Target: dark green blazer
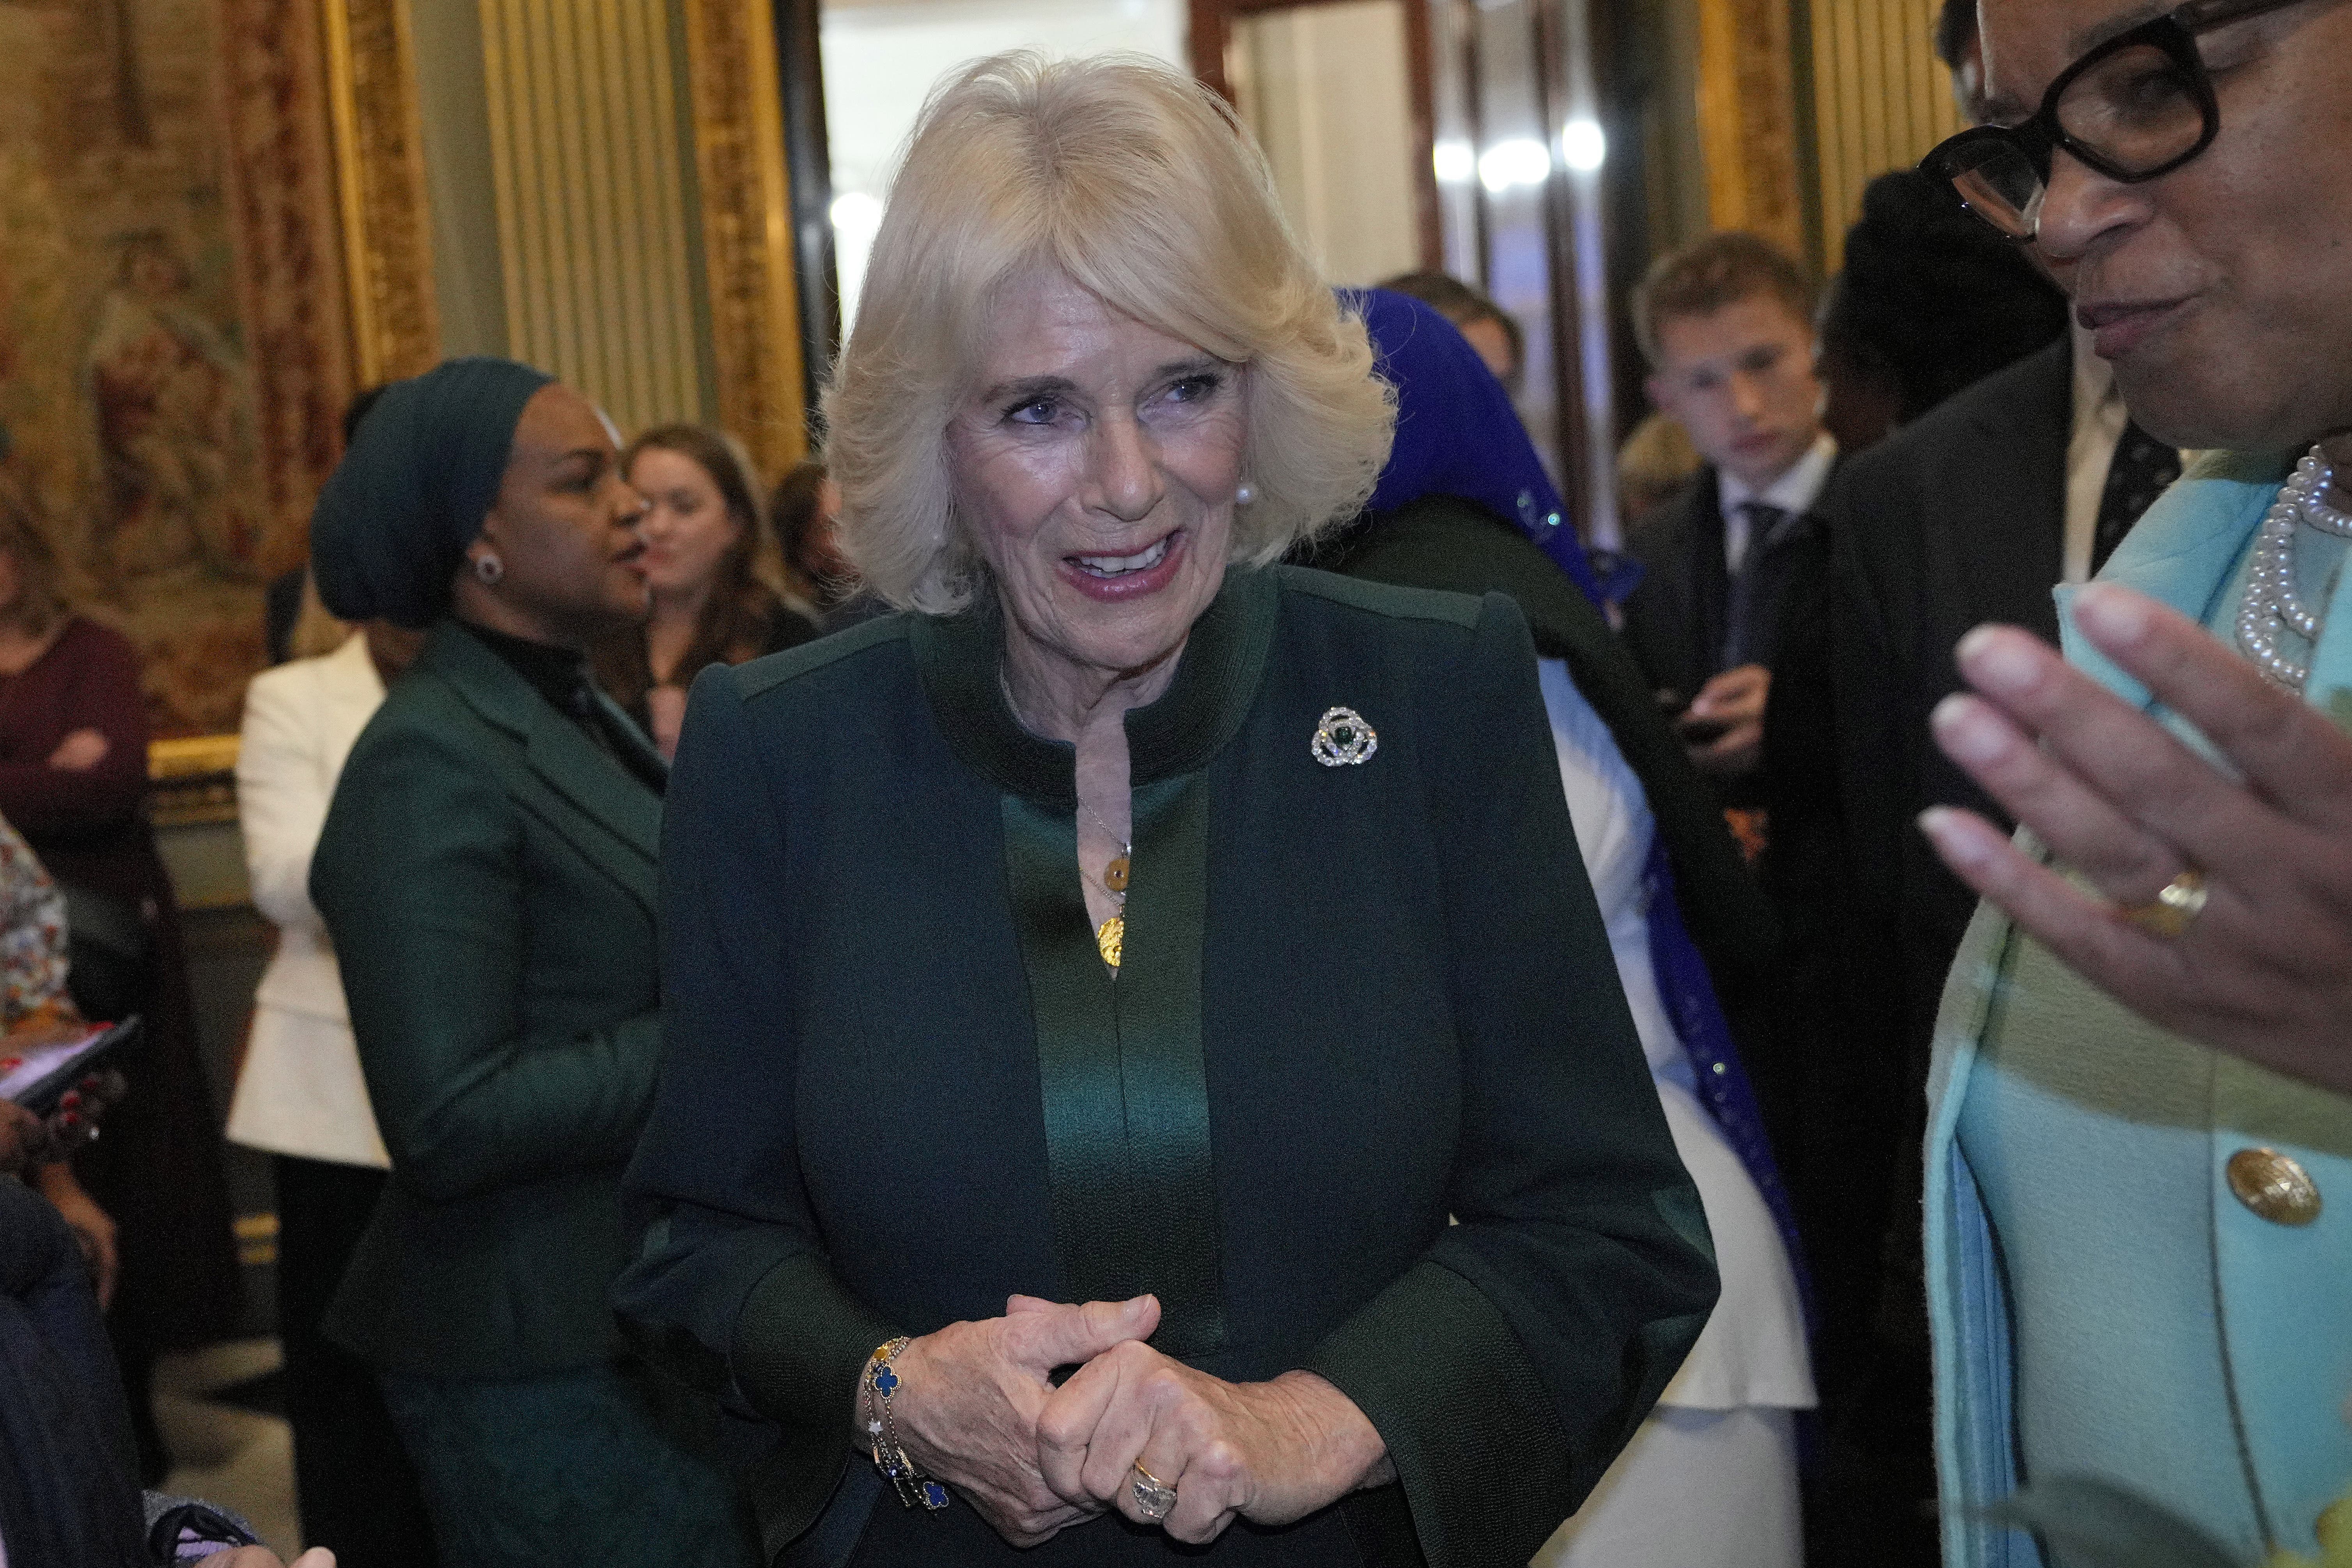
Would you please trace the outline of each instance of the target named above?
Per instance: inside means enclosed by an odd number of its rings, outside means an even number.
[[[372,1103],[393,1162],[392,1177],[332,1307],[328,1331],[379,1366],[441,1378],[507,1377],[592,1365],[619,1348],[606,1292],[627,1254],[616,1188],[651,1099],[659,1045],[656,901],[660,799],[457,622],[444,620],[359,738],[341,775],[313,862],[310,889],[332,936]]]
[[[1124,968],[1114,981],[1096,957],[1075,867],[1073,751],[1022,731],[1000,694],[1001,626],[989,607],[946,620],[899,615],[697,681],[669,801],[662,868],[667,1040],[661,1090],[628,1185],[649,1223],[643,1252],[619,1286],[622,1310],[778,1426],[782,1441],[760,1498],[769,1546],[799,1563],[1118,1564],[1188,1557],[1160,1532],[1099,1519],[1016,1554],[961,1504],[928,1517],[887,1501],[844,1439],[858,1368],[880,1340],[1001,1313],[1013,1291],[1066,1300],[1160,1295],[1159,1348],[1229,1380],[1310,1367],[1347,1392],[1382,1433],[1402,1479],[1279,1531],[1236,1526],[1206,1554],[1220,1563],[1520,1565],[1588,1491],[1684,1358],[1716,1296],[1704,1211],[1671,1146],[1572,839],[1523,618],[1508,600],[1411,592],[1286,567],[1229,574],[1160,700],[1128,716],[1136,820]],[[1320,765],[1309,742],[1332,706],[1357,710],[1379,741],[1360,764]]]
[[[1780,937],[1774,907],[1740,857],[1712,786],[1698,773],[1653,697],[1648,679],[1599,610],[1541,550],[1511,524],[1473,501],[1434,494],[1374,516],[1318,553],[1317,563],[1354,577],[1447,592],[1507,594],[1527,616],[1538,654],[1562,660],[1579,691],[1600,716],[1643,788],[1675,874],[1676,896],[1685,926],[1701,952],[1778,1142],[1793,1115],[1794,1074],[1774,1025]]]

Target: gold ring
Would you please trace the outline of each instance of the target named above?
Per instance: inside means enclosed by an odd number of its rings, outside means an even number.
[[[2192,869],[2179,874],[2148,902],[2123,907],[2119,911],[2126,920],[2155,935],[2169,939],[2180,937],[2204,908],[2210,897],[2202,872]]]
[[[1138,1479],[1130,1483],[1130,1490],[1139,1512],[1145,1521],[1156,1523],[1165,1519],[1179,1500],[1176,1489],[1155,1477],[1138,1461],[1132,1466]]]

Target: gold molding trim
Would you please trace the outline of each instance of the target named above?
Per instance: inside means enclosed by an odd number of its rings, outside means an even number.
[[[362,387],[422,373],[439,359],[439,330],[433,285],[431,234],[413,43],[406,5],[401,0],[323,0],[329,85],[356,369]]]
[[[241,742],[238,733],[155,739],[149,743],[148,768],[150,789],[147,805],[150,821],[159,828],[236,823],[236,817],[235,773]]]
[[[1702,146],[1706,167],[1709,221],[1713,228],[1753,231],[1801,258],[1806,251],[1798,157],[1799,139],[1790,0],[1701,0],[1699,6],[1698,107]]]
[[[1811,0],[1811,37],[1798,46],[1811,51],[1823,268],[1832,273],[1841,268],[1847,228],[1860,215],[1863,193],[1871,179],[1886,171],[1911,166],[1938,142],[1965,127],[1947,74],[1931,49],[1937,0]]]
[[[717,423],[742,438],[761,469],[772,478],[806,458],[808,447],[800,331],[776,44],[769,0],[685,0],[693,131],[708,278]]]
[[[240,735],[236,733],[156,739],[149,743],[149,778],[155,782],[206,775],[234,774],[240,748]]]

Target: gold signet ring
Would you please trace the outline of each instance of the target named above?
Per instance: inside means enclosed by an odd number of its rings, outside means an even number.
[[[2205,907],[2209,895],[2202,872],[2191,868],[2176,877],[2150,901],[2121,908],[2122,916],[2153,934],[2169,939],[2179,937]]]

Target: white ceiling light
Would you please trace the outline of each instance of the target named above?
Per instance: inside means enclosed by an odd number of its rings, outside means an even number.
[[[1601,127],[1592,120],[1580,118],[1568,122],[1561,132],[1561,160],[1570,170],[1581,173],[1591,173],[1601,168],[1606,157],[1606,138]]]
[[[1490,193],[1498,195],[1516,184],[1540,185],[1550,173],[1551,161],[1549,150],[1542,142],[1522,138],[1496,142],[1478,157],[1476,168],[1481,182]]]
[[[849,192],[837,196],[831,205],[829,214],[832,224],[837,234],[861,242],[870,240],[878,228],[883,212],[883,204],[872,195],[860,192]]]

